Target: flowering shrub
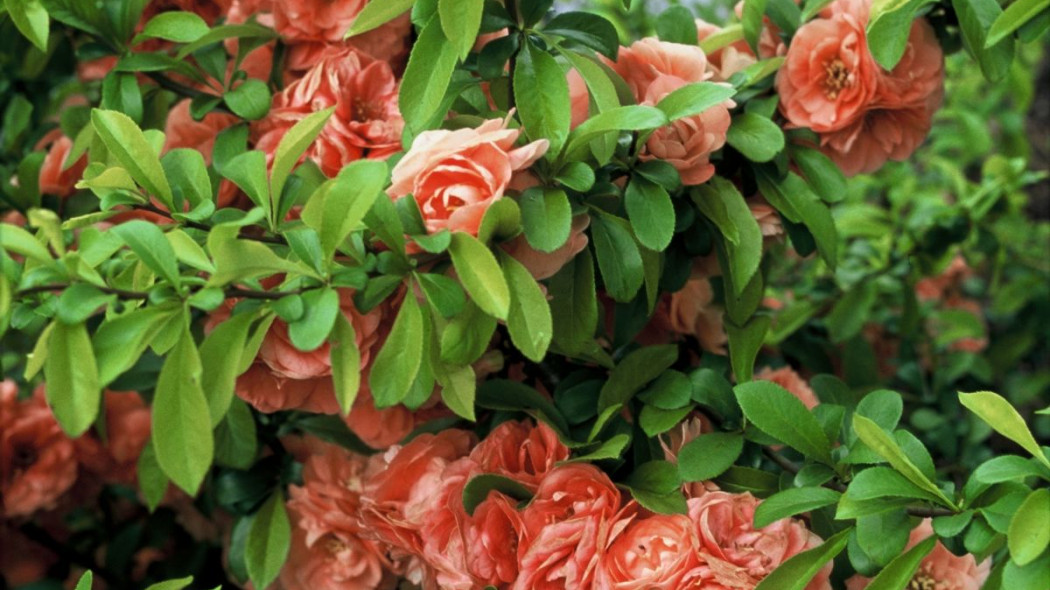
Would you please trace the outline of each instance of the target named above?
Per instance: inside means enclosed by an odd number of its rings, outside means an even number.
[[[1047,176],[1030,168],[1024,126],[1002,114],[1004,85],[1021,104],[1036,95],[1029,73],[1050,19],[1046,0],[977,1],[745,0],[721,27],[677,5],[629,20],[548,0],[6,0],[3,11],[0,266],[0,328],[5,350],[0,388],[0,572],[7,587],[236,587],[338,590],[397,588],[808,590],[844,589],[1042,590],[1050,586],[1050,455],[1047,451],[1048,322],[1045,248],[1050,226],[1025,218],[1026,193]],[[983,137],[980,117],[997,118],[997,138]]]

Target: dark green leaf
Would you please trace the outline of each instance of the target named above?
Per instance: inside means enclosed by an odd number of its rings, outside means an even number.
[[[271,95],[268,86],[263,82],[253,78],[249,78],[224,94],[224,101],[233,113],[247,120],[257,120],[263,118],[269,110],[271,101]]]
[[[617,301],[626,302],[632,300],[643,283],[644,271],[641,256],[636,242],[625,220],[606,214],[598,214],[592,218],[592,239],[605,286],[610,296]]]
[[[523,229],[527,242],[534,248],[542,252],[552,252],[564,245],[570,236],[572,220],[571,206],[568,197],[564,191],[559,189],[551,189],[533,188],[523,193],[520,199]]]
[[[676,345],[663,345],[643,347],[627,355],[611,372],[608,380],[601,390],[598,402],[598,409],[604,410],[615,405],[623,405],[645,385],[659,376],[677,360],[678,350]]]
[[[377,407],[390,407],[402,401],[408,393],[420,369],[423,357],[423,316],[415,297],[409,294],[403,300],[401,307],[385,344],[376,357],[369,375],[369,384]]]
[[[710,480],[720,475],[732,466],[743,450],[744,441],[742,435],[735,433],[716,433],[702,435],[684,445],[677,456],[679,474],[683,481],[689,482]]]
[[[519,51],[514,72],[514,82],[513,87],[516,105],[525,131],[531,140],[546,139],[550,142],[549,152],[554,155],[558,154],[569,133],[571,114],[568,83],[565,73],[552,56],[529,42]]]
[[[727,134],[727,142],[751,160],[757,162],[767,162],[771,160],[784,148],[785,142],[783,132],[778,125],[768,118],[754,113],[746,112],[734,117],[730,128]]]
[[[624,196],[624,204],[633,229],[642,246],[661,253],[669,245],[675,229],[675,215],[674,206],[666,189],[639,176],[633,176],[627,186]]]
[[[735,386],[734,392],[746,417],[764,432],[792,447],[806,455],[827,463],[831,463],[830,444],[818,421],[795,396],[776,384],[766,381],[754,381]]]

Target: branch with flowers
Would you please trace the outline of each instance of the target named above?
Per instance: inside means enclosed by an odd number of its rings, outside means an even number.
[[[96,572],[107,587],[395,588],[1008,589],[1043,589],[1050,583],[1050,470],[1039,394],[957,393],[965,384],[1015,372],[1023,392],[1046,384],[1033,337],[991,348],[983,307],[962,284],[976,273],[953,250],[970,239],[1017,253],[1025,190],[1046,178],[1021,159],[987,159],[978,174],[951,176],[967,195],[942,212],[872,180],[916,159],[946,100],[946,53],[963,50],[989,81],[1012,76],[1050,22],[1046,0],[982,1],[744,0],[727,26],[709,24],[677,4],[652,16],[656,35],[624,43],[623,22],[549,0],[157,0],[151,1],[7,0],[0,25],[22,33],[0,67],[17,69],[13,84],[1,85],[3,200],[11,205],[0,227],[0,337],[12,350],[0,389],[2,532],[27,567],[0,558],[0,573],[13,588],[54,575],[89,590]],[[1005,272],[1020,284],[990,317],[1039,307],[1038,262],[1019,257]],[[887,194],[894,211],[852,196],[859,188]],[[892,329],[907,351],[878,356]],[[873,379],[872,359],[898,363]]]

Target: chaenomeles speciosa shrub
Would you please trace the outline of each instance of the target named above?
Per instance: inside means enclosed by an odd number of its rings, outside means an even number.
[[[1024,124],[1005,120],[985,137],[983,123],[1046,94],[1031,82],[1050,20],[1047,0],[743,0],[716,25],[676,2],[515,0],[7,0],[0,9],[0,265],[0,362],[0,574],[5,588],[194,588],[364,589],[1043,590],[1050,588],[1050,460],[1047,447],[1048,359],[1047,224],[1025,217],[1026,192],[1047,176],[1029,166]]]

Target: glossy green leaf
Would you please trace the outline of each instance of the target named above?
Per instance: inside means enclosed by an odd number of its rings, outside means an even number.
[[[173,12],[165,12],[158,14],[149,20],[137,38],[155,38],[180,43],[188,43],[196,40],[210,31],[207,23],[199,16],[191,12],[179,11]]]
[[[152,440],[159,465],[175,484],[192,496],[196,494],[212,462],[214,446],[208,403],[201,387],[201,364],[199,353],[189,332],[185,325],[182,333],[173,349],[166,359],[159,375],[152,408]]]
[[[568,85],[565,73],[552,56],[528,41],[518,54],[514,72],[514,82],[513,87],[516,105],[525,131],[531,140],[546,139],[550,142],[549,153],[558,154],[569,133],[571,110]]]
[[[56,321],[47,341],[47,357],[44,364],[47,400],[58,422],[70,437],[78,437],[92,425],[99,413],[102,393],[95,356],[85,323],[69,325]]]
[[[723,433],[717,432],[702,435],[687,443],[680,450],[677,459],[680,478],[686,482],[705,481],[710,480],[722,474],[735,462],[742,452],[744,441],[742,435],[735,433]]]
[[[433,116],[438,112],[450,83],[459,54],[457,46],[445,37],[439,18],[435,17],[421,30],[412,49],[399,92],[399,104],[407,127],[416,132],[422,131]]]
[[[492,491],[498,492],[520,501],[525,501],[531,499],[533,495],[530,489],[513,479],[495,474],[483,474],[472,477],[464,487],[462,495],[463,504],[467,514],[472,516],[476,508],[487,499]]]
[[[1050,467],[1050,461],[1035,440],[1021,416],[1006,399],[999,395],[991,392],[963,393],[959,392],[959,399],[962,404],[1002,435],[1015,442],[1031,454],[1045,466]]]
[[[853,427],[858,436],[869,448],[889,462],[891,466],[918,487],[934,495],[940,502],[949,507],[955,508],[954,503],[922,473],[920,469],[906,456],[894,438],[874,422],[859,414],[853,416]]]
[[[661,253],[669,245],[674,233],[676,217],[673,203],[666,189],[640,176],[633,176],[626,187],[624,195],[624,203],[632,228],[642,246]]]
[[[270,172],[270,196],[272,205],[271,214],[283,208],[278,206],[282,197],[282,192],[289,176],[299,160],[323,129],[334,111],[335,107],[311,113],[296,123],[282,138],[277,146]]]
[[[133,220],[114,226],[109,230],[121,238],[146,266],[177,288],[181,287],[181,278],[179,273],[177,257],[173,248],[164,236],[163,232],[154,224],[143,220]]]
[[[501,263],[505,279],[510,291],[510,304],[507,325],[512,342],[526,357],[535,362],[542,362],[553,337],[553,328],[551,311],[544,292],[540,287],[524,265],[506,253],[501,253]]]
[[[270,497],[254,515],[248,534],[245,547],[245,561],[248,573],[254,585],[259,588],[266,588],[277,576],[285,562],[291,545],[291,524],[285,508],[284,498],[280,489],[276,489]]]
[[[123,166],[139,185],[169,208],[173,209],[173,195],[157,153],[132,119],[120,112],[94,109],[91,116],[92,124],[98,137],[102,140],[108,150]]]
[[[598,404],[599,410],[604,410],[615,405],[623,405],[645,385],[659,376],[678,359],[678,350],[676,345],[645,346],[629,354],[614,368],[599,395]]]
[[[356,340],[356,334],[352,325],[341,312],[337,315],[332,333],[330,352],[333,382],[337,400],[344,415],[348,414],[359,392],[361,373],[361,355]]]
[[[205,338],[200,347],[200,356],[202,364],[201,386],[207,400],[212,427],[218,425],[226,414],[235,393],[236,378],[240,375],[240,356],[230,352],[244,350],[251,326],[258,318],[257,314],[249,313],[240,313],[231,317],[214,328]]]
[[[49,15],[44,3],[39,0],[4,0],[7,13],[18,30],[39,50],[46,53],[48,49],[49,29]]]
[[[657,104],[657,108],[664,112],[671,121],[700,114],[710,108],[723,103],[734,96],[736,89],[726,84],[711,82],[697,82],[680,87],[661,99]]]
[[[906,552],[895,558],[875,576],[866,588],[872,590],[905,590],[912,580],[922,561],[933,549],[938,541],[934,534],[918,543]]]
[[[830,452],[831,446],[818,421],[796,397],[778,385],[768,381],[753,381],[734,386],[734,392],[745,416],[764,432],[808,456],[826,463],[832,463]]]
[[[765,527],[774,522],[782,519],[828,506],[837,502],[842,494],[827,488],[815,487],[807,488],[790,488],[777,493],[763,500],[756,510],[754,516],[754,525],[756,529]]]
[[[257,120],[263,118],[269,111],[271,100],[271,93],[266,83],[257,79],[249,78],[225,93],[223,97],[225,103],[233,113],[247,120]]]
[[[994,21],[988,31],[984,47],[992,47],[1025,24],[1032,20],[1045,11],[1050,10],[1050,0],[1017,0],[1009,5]]]
[[[477,239],[465,233],[455,232],[452,236],[452,240],[449,249],[453,264],[461,282],[467,291],[480,308],[493,317],[506,320],[509,314],[511,294],[500,267],[491,251]]]
[[[565,244],[570,236],[572,221],[572,210],[567,194],[562,189],[545,189],[537,187],[527,191],[520,197],[521,217],[525,237],[531,247],[542,252],[553,252]]]
[[[560,269],[550,280],[548,288],[552,298],[551,308],[554,330],[554,341],[571,354],[580,351],[593,341],[598,319],[598,312],[593,259],[589,250],[585,250]]]
[[[305,308],[305,312],[302,318],[288,325],[288,334],[293,345],[301,351],[308,352],[315,350],[325,343],[340,313],[340,302],[339,295],[334,289],[328,288],[309,290],[301,295]]]
[[[420,369],[424,353],[423,333],[423,316],[415,297],[410,294],[404,298],[387,340],[375,358],[369,376],[369,385],[377,407],[390,407],[402,401],[408,393]]]
[[[387,0],[380,2],[369,2],[354,19],[346,35],[348,37],[361,34],[377,28],[410,10],[416,0]]]
[[[438,9],[440,22],[446,38],[457,47],[460,59],[465,59],[474,46],[478,34],[484,8],[484,0],[438,0]]]
[[[644,279],[643,261],[637,244],[625,220],[606,214],[600,214],[592,217],[592,240],[602,278],[609,296],[617,301],[624,302],[630,301],[642,286]]]
[[[104,322],[96,331],[92,339],[92,346],[96,354],[100,387],[106,387],[137,362],[151,341],[155,339],[164,326],[169,322],[177,310],[168,308],[149,307],[132,311]]]
[[[114,295],[104,293],[94,286],[82,283],[78,283],[64,290],[58,300],[57,318],[64,324],[73,325],[83,322],[110,302],[115,299]]]
[[[746,112],[735,116],[727,134],[727,143],[753,161],[758,162],[767,162],[773,159],[784,147],[785,141],[783,132],[777,124],[768,118],[754,113]]]
[[[326,258],[330,258],[351,232],[358,228],[365,216],[382,193],[389,172],[383,162],[372,160],[358,160],[343,168],[334,180],[324,184],[310,198],[300,214],[303,221],[319,233]]]
[[[1011,560],[1019,566],[1025,566],[1032,562],[1050,546],[1050,489],[1043,488],[1032,491],[1017,510],[1010,522],[1008,533],[1008,544]]]

